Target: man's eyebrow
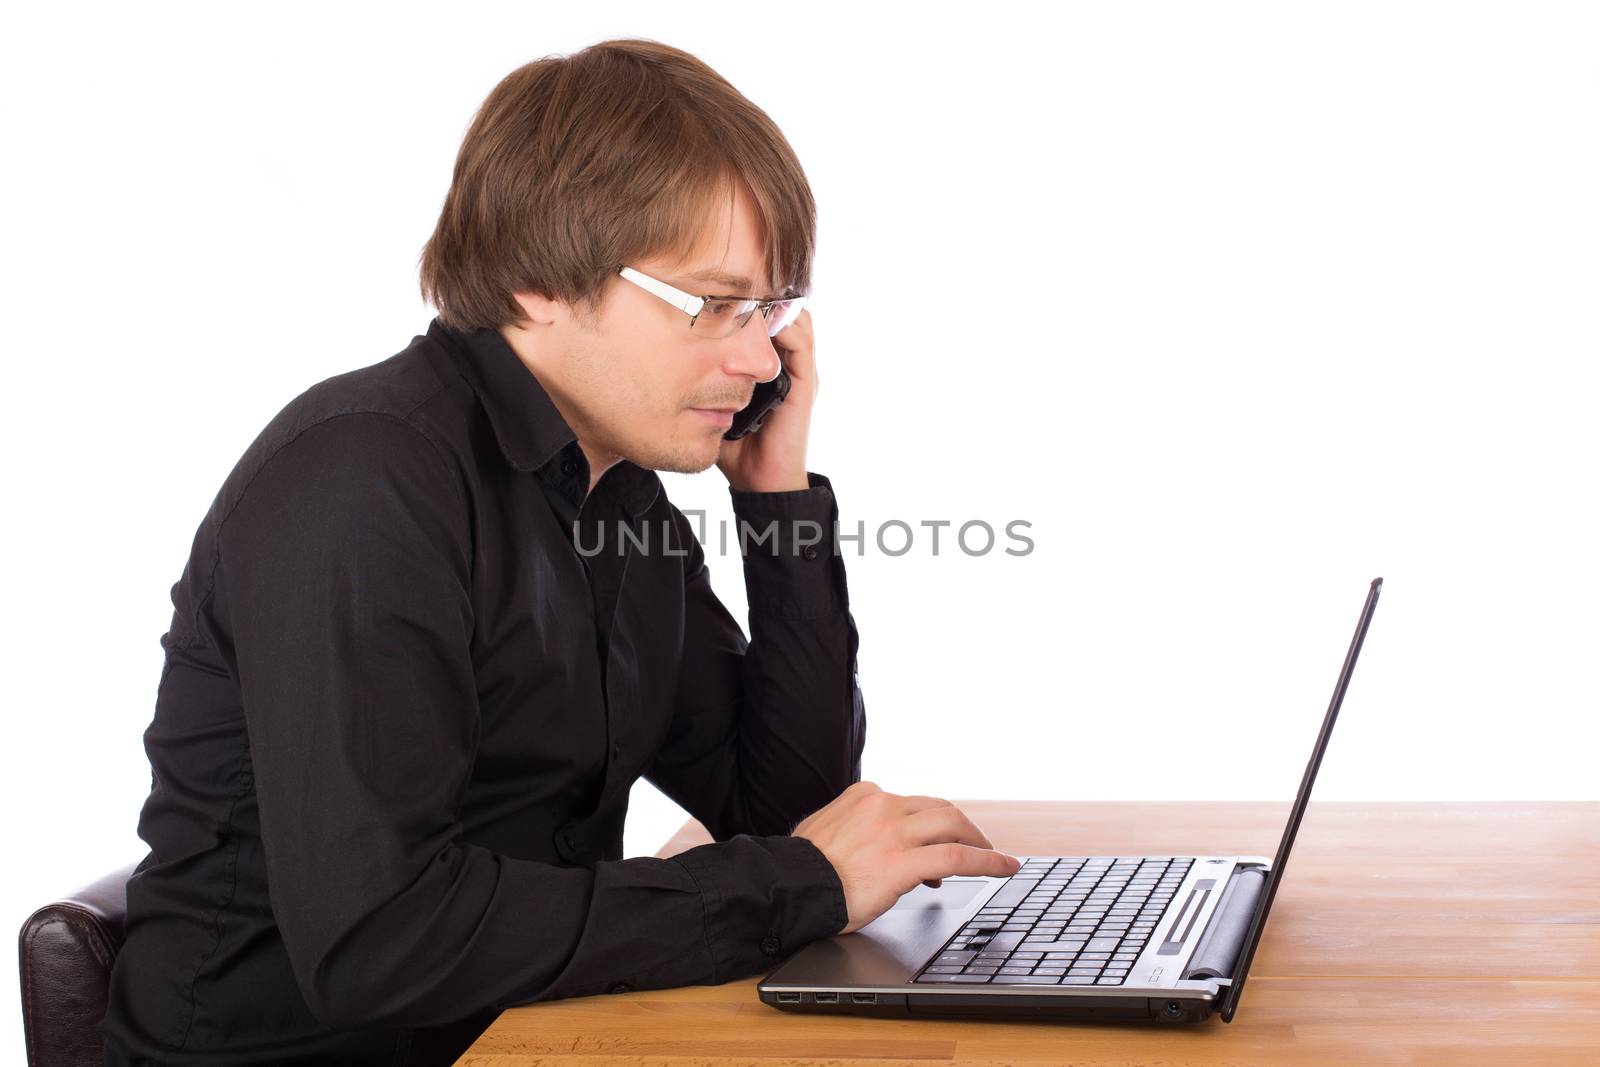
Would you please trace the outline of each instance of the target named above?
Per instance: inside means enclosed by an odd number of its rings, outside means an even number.
[[[704,282],[727,287],[727,293],[695,295],[743,295],[752,292],[755,287],[754,283],[748,278],[713,268],[709,268],[679,276],[684,280]],[[776,297],[765,297],[762,299],[772,299]]]

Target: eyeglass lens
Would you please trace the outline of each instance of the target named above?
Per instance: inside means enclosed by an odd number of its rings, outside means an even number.
[[[712,300],[704,305],[692,324],[696,332],[718,337],[727,336],[746,325],[760,303],[752,300],[726,301]],[[768,336],[773,336],[793,322],[803,308],[804,298],[774,302],[765,318]]]

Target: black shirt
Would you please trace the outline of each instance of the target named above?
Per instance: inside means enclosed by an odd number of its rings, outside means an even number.
[[[463,335],[434,323],[393,358],[319,382],[287,405],[244,452],[201,523],[179,582],[146,747],[154,775],[138,828],[151,850],[128,885],[127,941],[116,962],[104,1028],[110,1063],[449,1063],[500,1009],[528,1001],[727,981],[765,971],[810,941],[838,933],[848,921],[839,875],[815,845],[788,832],[859,778],[865,719],[831,484],[813,472],[808,490],[731,494],[735,518],[756,535],[742,545],[750,640],[713,593],[694,525],[667,498],[656,473],[621,460],[588,492],[588,462],[548,395],[494,329]],[[670,858],[620,858],[629,790],[641,774],[707,826],[716,841]]]

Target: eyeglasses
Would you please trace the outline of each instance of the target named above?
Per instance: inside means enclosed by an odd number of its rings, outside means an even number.
[[[728,337],[746,325],[758,308],[766,324],[768,337],[774,336],[794,321],[804,306],[806,297],[802,296],[764,301],[740,297],[694,296],[630,267],[623,266],[619,272],[622,277],[664,300],[690,316],[690,328],[696,334],[711,338]]]

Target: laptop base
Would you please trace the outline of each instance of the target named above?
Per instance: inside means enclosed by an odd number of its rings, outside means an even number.
[[[1201,1023],[1213,1013],[1213,1002],[1174,997],[1097,995],[1089,1002],[1080,997],[1008,991],[1004,996],[953,992],[945,993],[760,991],[760,1000],[769,1005],[789,1012],[864,1015],[886,1017],[969,1018],[1119,1022],[1176,1025]]]

